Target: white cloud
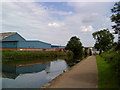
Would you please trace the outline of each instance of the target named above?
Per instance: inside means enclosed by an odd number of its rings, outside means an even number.
[[[10,2],[12,3],[3,3],[3,30],[6,31],[17,31],[27,39],[36,39],[48,42],[52,44],[65,45],[70,38],[74,35],[78,36],[81,40],[84,46],[91,46],[94,44],[94,40],[92,38],[92,32],[106,27],[109,28],[111,27],[111,23],[107,16],[104,14],[109,14],[107,10],[108,10],[109,3],[103,4],[105,3],[78,3],[72,2],[74,3],[69,3],[67,4],[76,10],[68,12],[66,11],[57,10],[54,8],[49,8],[46,6],[41,5],[43,4],[29,3],[31,2],[27,3],[19,2],[20,3],[14,2]],[[55,14],[58,17],[54,17]],[[61,20],[60,18],[65,18]]]
[[[118,2],[118,0],[2,0],[4,1],[1,0],[1,2]]]
[[[93,27],[89,25],[90,26],[81,26],[80,29],[82,32],[92,32],[93,31]]]
[[[40,24],[44,25],[47,23],[45,22],[51,21],[51,18],[49,16],[49,12],[46,10],[45,9],[43,6],[39,5],[39,6],[33,3],[3,3],[3,24],[8,24],[12,26],[13,24],[13,26],[17,26],[20,27],[18,26],[24,27],[24,26],[28,27],[32,27],[34,28],[37,27],[35,26],[40,27]],[[16,7],[17,5],[17,9]],[[9,16],[8,14],[9,12]]]
[[[51,27],[59,27],[61,26],[57,23],[49,23],[48,26]]]
[[[51,27],[63,27],[64,25],[64,23],[60,23],[52,22],[54,23],[49,23],[48,26]]]
[[[53,14],[64,15],[71,15],[72,13],[72,11],[67,12],[63,11],[53,11],[49,13]]]

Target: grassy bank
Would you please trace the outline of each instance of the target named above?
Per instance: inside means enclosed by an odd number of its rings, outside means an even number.
[[[104,57],[104,61],[105,59],[107,63],[110,64],[111,68],[114,73],[114,75],[118,81],[120,87],[120,49],[116,48],[119,46],[115,47],[117,46],[114,47],[108,51],[105,52],[100,55],[103,59]]]
[[[14,51],[3,51],[2,54],[2,60],[5,61],[10,61],[23,60],[30,60],[42,58],[47,58],[45,57],[51,58],[55,58],[61,56],[72,56],[72,53],[70,52],[28,52]]]
[[[51,61],[58,60],[56,59],[68,60],[68,57],[66,56],[60,56],[55,58],[53,57],[54,58],[46,57],[48,58],[44,57],[46,58],[41,58],[29,60],[30,59],[24,60],[26,59],[22,60],[8,61],[3,61],[2,64],[4,66],[15,66],[28,64],[41,63],[43,63]]]
[[[118,88],[119,87],[118,83],[118,79],[117,79],[113,70],[112,69],[110,64],[103,58],[99,56],[97,56],[96,59],[97,59],[98,73],[98,87],[101,88]]]
[[[7,65],[14,66],[22,64],[34,63],[39,62],[43,62],[41,63],[48,61],[57,60],[58,58],[61,59],[68,59],[73,57],[73,53],[71,52],[28,52],[14,51],[3,51],[2,54],[2,65]]]

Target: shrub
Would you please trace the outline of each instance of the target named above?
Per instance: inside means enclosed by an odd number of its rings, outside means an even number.
[[[101,58],[102,57],[111,65],[111,69],[114,71],[115,75],[119,82],[120,85],[120,51],[116,51],[115,49],[117,48],[114,48],[110,50],[101,54]]]

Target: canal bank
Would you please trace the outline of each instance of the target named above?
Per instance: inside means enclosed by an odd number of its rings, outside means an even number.
[[[73,53],[71,52],[30,52],[16,51],[3,51],[2,54],[2,65],[5,66],[3,65],[12,66],[16,66],[28,64],[33,63],[31,64],[41,62],[45,62],[50,60],[51,62],[51,60],[64,58],[69,59],[73,57]]]
[[[41,88],[97,88],[98,86],[97,87],[98,83],[98,79],[97,75],[98,77],[97,73],[98,74],[96,61],[95,56],[89,56],[89,57],[81,61],[81,62],[74,66],[68,71],[63,74],[62,74],[58,77],[49,83],[48,83]]]
[[[58,59],[56,58],[53,59],[53,58],[49,60],[47,57],[46,60],[34,60],[33,58],[32,62],[27,62],[27,64],[22,64],[20,65],[21,62],[17,63],[16,62],[13,64],[8,64],[8,65],[6,64],[2,66],[3,73],[2,74],[2,84],[3,88],[38,88],[43,86],[47,83],[53,80],[66,71],[70,69],[71,66],[73,66],[81,60],[75,59],[69,60],[65,58],[67,57],[61,57],[61,58],[59,57]],[[43,61],[44,62],[39,62],[39,61]]]
[[[34,59],[32,58],[36,59],[41,58],[47,58],[45,57],[50,58],[55,58],[61,56],[70,56],[68,57],[73,56],[73,53],[69,51],[70,52],[41,52],[37,51],[39,52],[35,51],[34,52],[32,51],[2,51],[2,61],[10,61],[23,60],[27,59],[32,60]]]
[[[6,88],[38,88],[44,85],[52,80],[58,76],[65,71],[69,69],[69,66],[68,66],[66,61],[62,59],[54,59],[56,60],[45,62],[46,63],[41,63],[37,64],[39,63],[33,65],[25,66],[18,67],[8,66],[3,67],[4,71],[3,69],[4,72],[2,72],[2,78],[1,77],[0,79],[2,79],[2,87],[3,89]]]
[[[57,58],[51,58],[49,61],[49,57],[45,58],[41,58],[37,60],[35,59],[37,58],[33,58],[29,60],[30,59],[25,60],[27,59],[19,60],[21,59],[15,59],[15,61],[10,59],[9,61],[8,59],[2,60],[6,63],[3,63],[3,73],[2,80],[3,80],[2,84],[3,88],[29,88],[27,87],[32,88],[37,88],[41,87],[47,83],[53,80],[66,71],[72,66],[73,66],[81,60],[76,59],[70,60],[67,58],[70,54],[64,54],[69,52],[64,52],[61,56],[61,53],[59,58],[57,55]],[[17,53],[21,53],[27,54],[30,52],[19,52]],[[41,52],[33,52],[34,54],[37,53],[43,53]],[[60,52],[56,52],[56,54],[58,53]],[[52,53],[51,51],[50,53]],[[34,85],[33,83],[34,81]],[[30,53],[31,55],[31,52]]]

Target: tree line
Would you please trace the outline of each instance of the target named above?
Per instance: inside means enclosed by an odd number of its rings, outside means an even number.
[[[116,3],[115,3],[112,9],[111,8],[112,16],[110,17],[111,21],[115,23],[115,25],[111,26],[114,31],[114,33],[110,33],[110,30],[109,29],[105,29],[97,31],[92,34],[94,39],[95,39],[95,42],[94,47],[101,53],[99,53],[101,57],[103,57],[107,63],[109,63],[111,67],[111,68],[114,72],[114,77],[115,75],[116,81],[117,79],[120,86],[120,1]],[[78,57],[82,58],[83,56],[87,56],[88,54],[86,50],[83,51],[83,47],[81,41],[80,43],[80,39],[75,36],[71,38],[68,42],[65,48],[67,50],[69,50],[73,52],[74,56],[74,57]],[[113,34],[118,34],[118,42],[114,42],[114,38],[115,38]],[[91,51],[90,52],[91,54]]]
[[[114,38],[115,38],[113,34],[109,32],[111,31],[109,29],[105,29],[98,31],[97,31],[92,34],[94,39],[95,39],[95,42],[94,47],[99,51],[100,51],[99,55],[100,54],[102,53],[100,52],[106,51],[110,49],[114,46],[115,46],[117,47],[115,48],[120,50],[120,2],[118,2],[116,3],[115,4],[111,10],[112,14],[111,18],[110,16],[112,22],[115,22],[115,25],[112,26],[113,30],[115,31],[114,34],[118,34],[118,42],[114,42]],[[83,53],[83,48],[82,43],[81,43],[79,38],[75,36],[73,36],[68,42],[65,49],[68,50],[72,51],[73,52],[75,57],[78,56],[78,57],[82,57],[82,55],[87,55],[86,51],[85,49]],[[90,52],[91,54],[91,51]]]

